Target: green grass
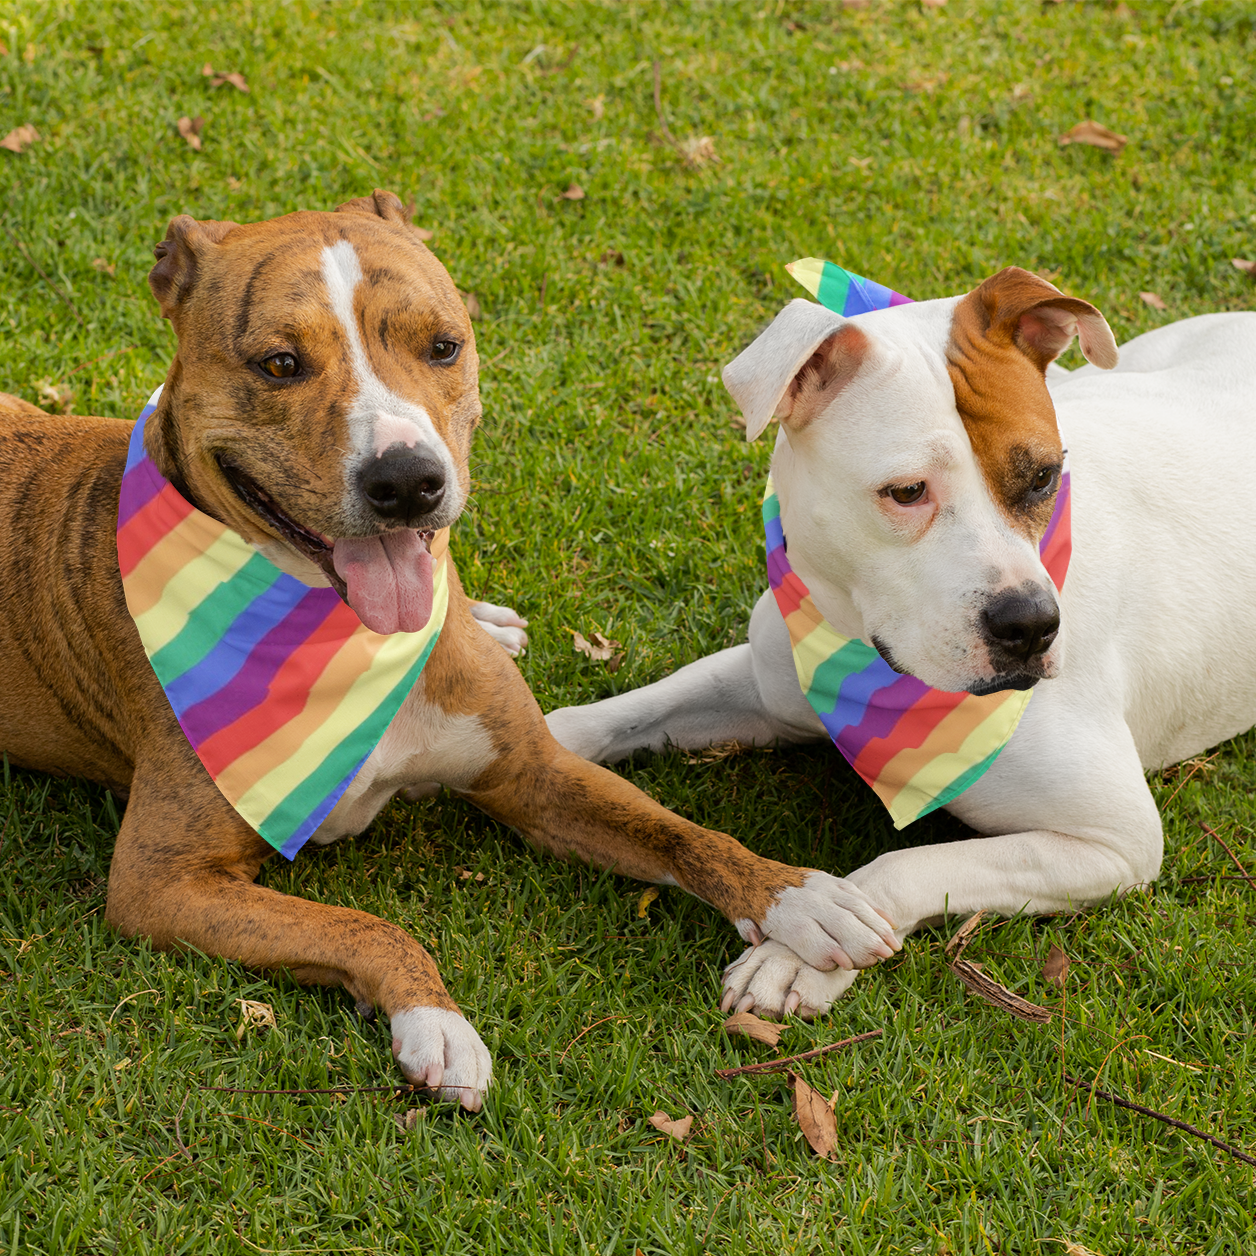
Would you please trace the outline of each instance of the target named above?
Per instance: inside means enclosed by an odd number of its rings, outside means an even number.
[[[756,508],[769,447],[743,444],[717,371],[794,292],[781,263],[820,254],[918,298],[959,292],[1009,262],[1044,271],[1105,310],[1121,340],[1176,317],[1250,305],[1253,289],[1228,259],[1253,255],[1254,8],[1244,3],[1024,4],[953,0],[941,10],[882,0],[859,12],[812,0],[751,4],[183,4],[17,2],[0,15],[0,133],[30,122],[43,138],[21,155],[0,151],[0,387],[34,400],[68,388],[75,412],[133,416],[164,373],[173,342],[145,286],[153,245],[174,213],[246,221],[389,188],[409,198],[458,284],[479,297],[486,425],[477,443],[475,504],[454,535],[467,587],[521,609],[533,622],[523,671],[546,708],[638,685],[740,637],[762,576]],[[383,1095],[240,1096],[201,1088],[368,1086],[395,1080],[385,1028],[359,1021],[347,996],[260,978],[218,958],[161,955],[113,936],[101,918],[117,805],[98,788],[5,771],[0,903],[0,1252],[160,1254],[225,1252],[1064,1253],[1063,1239],[1099,1252],[1234,1253],[1253,1250],[1253,1171],[1194,1139],[1131,1113],[1070,1098],[1061,1067],[1254,1151],[1252,893],[1200,822],[1214,826],[1252,869],[1256,737],[1226,745],[1207,773],[1155,782],[1168,834],[1165,875],[1153,890],[1083,916],[1003,923],[969,951],[1027,998],[1060,1007],[1038,964],[1052,942],[1072,956],[1064,1026],[1028,1027],[969,997],[943,967],[943,931],[918,937],[815,1026],[791,1022],[780,1045],[789,1054],[877,1027],[884,1038],[802,1068],[814,1086],[838,1094],[839,1159],[820,1163],[800,1138],[780,1076],[718,1081],[712,1070],[771,1054],[719,1033],[718,972],[741,946],[721,918],[670,889],[638,919],[639,885],[546,860],[458,801],[391,806],[363,839],[264,872],[270,886],[378,912],[431,944],[453,993],[494,1052],[497,1083],[480,1117],[420,1105],[408,1131],[393,1119],[408,1107]],[[694,765],[669,755],[634,764],[627,774],[667,804],[776,858],[843,870],[902,840],[831,752],[819,748]],[[651,64],[657,57],[673,135],[712,137],[719,163],[691,171],[657,140]],[[617,676],[573,653],[568,629],[606,631],[628,647]],[[1088,116],[1131,138],[1119,157],[1054,139]],[[278,1028],[235,1038],[243,998],[272,1003]],[[697,1118],[683,1148],[645,1122],[658,1107]],[[943,816],[911,829],[911,842],[952,839],[960,827]],[[201,77],[203,63],[248,75],[248,96]],[[179,116],[206,118],[199,154],[175,132]]]

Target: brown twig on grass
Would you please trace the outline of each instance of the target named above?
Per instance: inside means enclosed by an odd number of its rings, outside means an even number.
[[[1063,1077],[1065,1082],[1078,1088],[1086,1088],[1094,1095],[1111,1102],[1118,1106],[1158,1120],[1172,1127],[1177,1128],[1209,1143],[1247,1164],[1256,1166],[1256,1157],[1250,1156],[1234,1146],[1206,1133],[1198,1128],[1157,1111],[1132,1102],[1100,1089],[1093,1084],[1078,1080],[1065,1073]]]
[[[945,953],[951,960],[949,968],[970,990],[989,1003],[1020,1019],[1039,1024],[1049,1022],[1052,1014],[1049,1009],[1030,1003],[985,974],[972,963],[960,957],[983,919],[984,911],[978,911],[965,922],[946,944]]]
[[[13,232],[4,221],[0,219],[0,224],[18,249],[45,282],[54,292],[69,308],[80,325],[85,327],[85,323],[71,299],[46,273],[33,258],[23,243]]]
[[[883,1035],[883,1030],[877,1029],[804,1053],[776,1060],[729,1069],[715,1070],[715,1075],[723,1081],[740,1075],[765,1073],[783,1069],[794,1063],[819,1057],[844,1047]]]
[[[129,346],[122,348],[109,351],[97,357],[74,368],[67,373],[66,379],[75,374],[111,357],[130,352],[135,346]]]
[[[430,1095],[433,1088],[407,1084],[399,1085],[290,1089],[235,1088],[212,1086],[199,1086],[201,1091],[251,1095],[350,1095],[368,1093],[389,1093],[394,1098],[401,1098],[413,1095]],[[473,1090],[476,1088],[443,1084],[441,1090]]]
[[[671,133],[664,115],[661,100],[661,67],[659,59],[655,59],[653,63],[653,96],[656,113],[663,138],[679,152],[681,148],[680,144]]]
[[[1218,833],[1201,820],[1200,825],[1207,834],[1217,841],[1236,866],[1250,887],[1256,890],[1256,882],[1248,873],[1239,859]]]
[[[318,1154],[322,1154],[313,1145],[284,1129],[269,1122],[240,1113],[227,1112],[226,1115],[252,1122],[282,1133],[300,1143]]]

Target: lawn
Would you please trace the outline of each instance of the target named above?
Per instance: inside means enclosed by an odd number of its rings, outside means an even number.
[[[1007,263],[1042,271],[1104,310],[1121,340],[1179,317],[1251,305],[1254,287],[1229,259],[1255,256],[1256,7],[1242,2],[1012,3],[996,0],[716,3],[155,3],[15,1],[0,16],[0,134],[31,125],[40,139],[0,157],[0,387],[55,410],[132,417],[165,373],[174,342],[146,288],[152,246],[175,213],[249,221],[390,188],[404,197],[462,290],[476,296],[484,405],[473,506],[453,534],[467,588],[526,613],[533,626],[522,670],[546,709],[639,685],[741,637],[763,574],[757,509],[770,443],[746,447],[718,371],[795,291],[782,264],[822,255],[918,299],[962,292]],[[639,910],[640,884],[557,864],[456,799],[391,805],[363,838],[264,870],[270,886],[379,913],[423,939],[495,1057],[496,1084],[477,1118],[386,1092],[244,1094],[205,1087],[302,1091],[395,1083],[386,1027],[359,1020],[350,999],[196,955],[163,955],[115,937],[101,919],[118,803],[103,790],[4,768],[0,903],[0,1251],[11,1253],[643,1253],[1235,1253],[1253,1250],[1253,1169],[1199,1139],[1066,1086],[1067,1071],[1255,1153],[1252,891],[1208,828],[1255,870],[1256,737],[1247,735],[1207,761],[1153,781],[1168,833],[1164,874],[1154,888],[1085,915],[1007,922],[983,931],[966,956],[1054,1016],[1045,1027],[1019,1021],[966,993],[944,963],[945,930],[919,935],[816,1024],[788,1023],[779,1050],[790,1055],[878,1028],[883,1036],[797,1068],[836,1105],[838,1152],[819,1160],[795,1125],[783,1073],[718,1080],[713,1071],[775,1054],[720,1030],[718,975],[742,944],[721,917],[673,889]],[[693,763],[680,753],[633,762],[626,773],[666,804],[773,857],[840,872],[897,843],[954,839],[962,826],[941,816],[899,835],[833,752],[818,748]],[[1056,138],[1087,118],[1129,138],[1119,155]],[[618,673],[573,651],[573,630],[623,642]],[[240,1032],[242,999],[271,1004],[277,1027]],[[656,1109],[695,1120],[683,1144],[647,1123]],[[1052,944],[1072,960],[1063,993],[1041,973]],[[202,117],[197,150],[176,125]],[[242,73],[248,93],[201,72]]]

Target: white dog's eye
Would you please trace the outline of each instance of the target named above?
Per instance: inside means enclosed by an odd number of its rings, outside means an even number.
[[[926,483],[922,481],[913,484],[902,486],[892,486],[884,490],[898,504],[907,505],[919,501],[926,491]]]

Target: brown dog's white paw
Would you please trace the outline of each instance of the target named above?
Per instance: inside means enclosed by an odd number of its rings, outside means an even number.
[[[492,1074],[491,1057],[476,1031],[460,1013],[436,1007],[414,1007],[391,1016],[392,1051],[404,1075],[412,1084],[429,1088],[441,1099],[458,1102],[469,1111],[479,1111]]]
[[[761,932],[797,953],[809,966],[822,970],[870,967],[902,948],[885,916],[877,910],[862,890],[851,881],[814,870],[807,872],[802,885],[784,888],[764,914]],[[743,936],[752,942],[756,938],[742,929]]]
[[[724,971],[721,1011],[752,1011],[761,1017],[779,1018],[792,1012],[807,1020],[827,1011],[835,1000],[850,988],[858,974],[857,970],[840,968],[824,972],[810,966],[785,945],[769,940],[747,950]]]
[[[471,613],[481,628],[497,641],[514,658],[524,652],[528,644],[526,629],[528,621],[523,619],[512,609],[485,602],[472,601],[470,605]]]

